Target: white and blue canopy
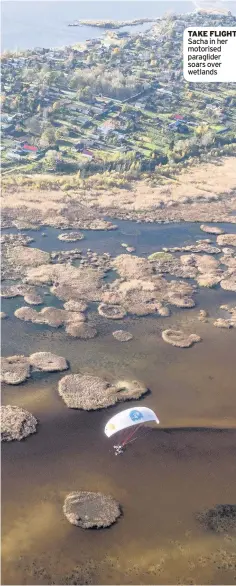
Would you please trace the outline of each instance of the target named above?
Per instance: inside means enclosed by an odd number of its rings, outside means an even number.
[[[153,410],[146,407],[133,407],[120,412],[111,418],[107,423],[104,430],[107,437],[110,437],[114,434],[122,430],[132,426],[142,424],[146,422],[154,421],[159,425],[159,420]]]

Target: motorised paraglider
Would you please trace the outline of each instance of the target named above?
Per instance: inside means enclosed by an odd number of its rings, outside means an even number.
[[[146,407],[135,407],[120,412],[111,418],[107,423],[104,430],[107,437],[111,437],[115,434],[119,434],[119,443],[113,446],[115,450],[115,455],[122,454],[125,446],[133,441],[137,438],[140,431],[147,423],[152,422],[159,424],[159,420],[154,411]]]

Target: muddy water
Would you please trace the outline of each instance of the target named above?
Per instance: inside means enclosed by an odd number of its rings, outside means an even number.
[[[217,288],[213,291],[203,289],[196,294],[197,307],[190,310],[174,311],[170,318],[128,318],[119,322],[104,320],[94,311],[90,317],[99,330],[99,336],[93,340],[83,341],[69,338],[61,328],[57,330],[22,322],[12,316],[16,307],[22,305],[22,299],[5,300],[2,309],[11,316],[2,322],[3,355],[48,350],[63,355],[69,360],[71,371],[95,373],[110,380],[121,378],[137,378],[145,383],[152,392],[142,401],[157,412],[161,422],[160,428],[151,431],[141,440],[133,443],[120,459],[114,457],[111,442],[104,437],[103,430],[107,419],[119,411],[119,406],[93,413],[69,410],[58,395],[57,384],[62,375],[52,374],[39,374],[18,387],[3,386],[2,403],[19,405],[31,411],[40,421],[38,433],[23,442],[4,444],[2,450],[2,584],[87,584],[234,584],[236,580],[235,540],[229,536],[212,535],[197,524],[195,512],[218,503],[235,503],[236,468],[235,463],[236,420],[235,381],[235,330],[225,331],[197,321],[199,307],[208,309],[212,316],[217,316],[219,304],[235,301],[235,295]],[[94,234],[92,243],[86,230],[86,247],[99,251],[119,252],[118,243],[126,240],[137,247],[137,253],[149,253],[165,245],[173,246],[205,236],[194,223],[185,233],[183,226],[176,227],[164,226],[129,225],[123,222],[118,232]],[[112,494],[122,504],[123,516],[115,526],[105,531],[85,531],[69,525],[62,512],[63,499],[71,490],[100,490]],[[189,349],[175,348],[164,343],[160,335],[161,330],[174,325],[200,334],[202,342]],[[77,243],[50,242],[54,235],[46,229],[49,235],[45,238],[35,233],[36,245],[42,248],[45,241],[49,250],[82,247],[85,241]],[[132,332],[133,338],[128,344],[121,344],[112,337],[112,332],[121,326]]]

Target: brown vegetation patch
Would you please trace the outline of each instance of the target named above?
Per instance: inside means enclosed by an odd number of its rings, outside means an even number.
[[[108,221],[104,220],[99,212],[90,208],[88,198],[83,202],[84,190],[77,190],[68,197],[66,193],[60,190],[56,190],[49,184],[49,188],[47,191],[40,189],[35,189],[35,179],[37,181],[37,176],[33,176],[28,180],[33,182],[29,186],[29,190],[20,188],[16,185],[11,194],[10,190],[4,192],[2,200],[2,219],[4,227],[16,226],[20,229],[34,228],[36,226],[52,226],[57,228],[66,229],[72,228],[77,229],[104,230],[109,230],[116,229],[117,226]]]
[[[172,255],[168,255],[171,257],[168,261],[164,258],[161,258],[152,262],[154,263],[155,271],[158,274],[162,274],[166,273],[179,278],[189,279],[190,278],[195,278],[197,274],[197,268],[194,262],[188,260],[192,255],[184,255],[180,257],[175,257]]]
[[[124,400],[134,399],[138,399],[142,396],[147,393],[148,389],[139,381],[133,380],[120,380],[115,383],[115,387],[118,394],[118,399],[119,401]]]
[[[17,244],[13,246],[4,244],[2,247],[2,278],[15,280],[24,276],[26,272],[29,267],[36,267],[42,264],[49,263],[50,261],[50,257],[49,253],[48,253],[36,248],[30,248],[26,246]]]
[[[235,218],[231,214],[236,208],[236,204],[234,192],[236,186],[235,171],[235,161],[233,157],[226,157],[217,163],[201,163],[180,171],[174,178],[166,178],[166,186],[160,185],[153,187],[145,181],[139,181],[133,184],[132,189],[126,189],[105,191],[98,195],[90,191],[88,197],[92,204],[113,217],[150,221],[173,221],[226,222],[235,222]],[[170,201],[173,202],[170,208]]]
[[[86,256],[83,257],[81,261],[81,265],[85,267],[89,267],[90,266],[96,268],[100,268],[103,273],[105,273],[112,268],[111,260],[111,255],[108,253],[99,254],[90,250],[86,251]]]
[[[71,242],[75,242],[79,240],[83,240],[84,239],[84,235],[80,232],[73,231],[71,232],[63,233],[59,235],[58,234],[58,239],[62,241]]]
[[[49,352],[36,352],[28,357],[21,355],[6,357],[2,357],[1,362],[1,381],[8,384],[17,385],[28,379],[33,371],[39,371],[52,372],[65,370],[69,368],[68,364],[65,358]]]
[[[108,286],[110,287],[103,291],[102,299],[104,303],[108,304],[121,305],[128,313],[141,316],[156,313],[163,316],[169,315],[169,311],[165,304],[175,305],[179,307],[193,307],[195,303],[191,296],[193,292],[193,287],[182,281],[173,280],[169,282],[162,277],[154,274],[144,279],[137,278],[125,279],[117,279]]]
[[[108,527],[114,523],[121,514],[120,506],[111,496],[96,492],[79,491],[68,494],[64,502],[63,511],[66,517],[71,524],[82,527],[83,529],[94,528],[103,528]]]
[[[197,282],[199,286],[204,287],[208,287],[210,288],[216,286],[221,280],[222,276],[212,274],[200,274],[196,279]]]
[[[68,364],[65,358],[57,355],[50,352],[37,352],[30,355],[29,358],[29,362],[31,366],[35,370],[48,372],[61,371],[68,369]]]
[[[21,307],[16,310],[14,314],[17,318],[26,321],[30,321],[36,324],[46,324],[52,327],[58,327],[64,324],[66,314],[65,310],[58,309],[53,307],[45,307],[39,312],[32,308],[28,307]]]
[[[99,409],[103,407],[107,407],[116,403],[115,394],[115,388],[106,381],[96,376],[77,374],[72,374],[64,377],[59,381],[58,390],[60,395],[68,407],[72,408],[90,410]]]
[[[214,326],[219,328],[228,329],[232,327],[230,319],[218,318],[213,324]]]
[[[223,278],[220,283],[222,289],[223,288],[225,290],[232,291],[236,292],[236,271],[230,275]]]
[[[31,248],[24,246],[15,246],[11,248],[9,247],[6,252],[7,261],[14,266],[18,266],[23,268],[36,267],[40,265],[43,265],[50,262],[50,255],[49,253],[36,248]]]
[[[112,333],[112,334],[114,338],[121,342],[125,342],[130,341],[133,337],[133,335],[129,332],[122,330],[117,330]]]
[[[8,316],[5,312],[1,311],[0,314],[0,319],[6,319]]]
[[[87,310],[88,306],[84,301],[80,300],[76,301],[72,300],[68,300],[64,305],[64,309],[68,310],[66,311],[79,312],[84,312]]]
[[[59,394],[69,408],[89,410],[94,410],[111,406],[120,401],[139,398],[148,391],[142,384],[137,381],[120,381],[112,385],[105,380],[95,376],[79,374],[74,374],[72,375],[67,375],[60,380],[58,387]]]
[[[13,298],[18,296],[22,296],[25,297],[26,295],[35,294],[36,292],[35,288],[31,286],[22,284],[15,284],[13,285],[3,285],[1,288],[1,297],[6,298]]]
[[[224,254],[221,258],[220,256],[220,262],[228,267],[228,269],[235,270],[236,270],[236,256],[233,249],[225,248],[222,249],[222,250]]]
[[[172,291],[174,292],[170,291],[167,295],[168,302],[172,305],[177,307],[186,308],[191,308],[195,306],[195,301],[190,297],[183,295],[177,291],[178,292]]]
[[[26,246],[30,243],[34,241],[34,239],[28,236],[21,234],[7,233],[9,234],[2,234],[0,238],[0,241],[2,245],[21,246]]]
[[[199,272],[204,274],[207,273],[211,273],[211,274],[215,273],[219,271],[220,261],[212,257],[207,254],[202,254],[204,255],[198,256],[194,255],[195,262]]]
[[[13,356],[7,357],[2,357],[1,362],[1,381],[13,385],[17,385],[25,381],[30,375],[30,367],[27,358],[23,355],[17,355]]]
[[[234,327],[232,328],[236,328],[236,307],[229,307],[228,305],[224,305],[219,308],[229,313],[230,315],[231,313],[230,318],[219,318],[215,321],[213,325],[220,328],[224,328],[228,329]]]
[[[0,407],[1,419],[1,441],[10,441],[17,440],[19,441],[31,434],[36,432],[37,420],[32,414],[25,410],[17,406],[6,405]]]
[[[45,324],[56,328],[63,325],[66,325],[71,323],[76,324],[84,322],[86,318],[83,313],[66,311],[65,309],[60,309],[52,307],[45,307],[39,312],[32,308],[26,306],[17,309],[14,314],[17,318],[26,321],[30,321],[36,324]]]
[[[82,258],[82,254],[81,250],[77,249],[72,249],[74,250],[56,251],[52,251],[51,254],[51,259],[53,263],[71,263],[75,260],[79,260]]]
[[[179,278],[195,278],[197,273],[197,269],[193,265],[193,263],[186,263],[180,260],[184,258],[184,257],[179,258],[175,257],[171,254],[166,252],[157,252],[150,255],[148,259],[153,265],[156,274],[162,274],[166,273]]]
[[[200,322],[206,323],[208,320],[208,312],[205,310],[201,310],[200,309],[198,318]]]
[[[162,332],[162,337],[164,341],[174,346],[185,348],[192,346],[195,342],[200,342],[201,340],[200,336],[199,336],[195,334],[186,334],[181,330],[176,330],[168,329]]]
[[[219,227],[215,226],[211,226],[203,224],[200,227],[200,229],[204,232],[212,234],[217,235],[223,234],[225,232]]]
[[[66,325],[65,329],[66,333],[73,337],[83,339],[90,339],[94,338],[97,334],[97,329],[89,324],[79,322],[79,321],[74,320],[66,323]]]
[[[38,305],[43,303],[43,300],[42,296],[36,293],[29,293],[24,296],[24,301],[29,304],[32,305]]]
[[[163,186],[163,177],[159,178],[158,169],[152,177],[159,185],[154,187],[147,181],[143,180],[134,182],[131,188],[123,189],[108,186],[107,172],[103,175],[99,174],[89,178],[85,189],[76,185],[76,176],[71,178],[70,198],[60,187],[66,179],[62,176],[57,178],[57,191],[55,187],[55,177],[49,176],[33,176],[27,178],[28,186],[19,186],[15,183],[11,192],[7,185],[3,195],[2,208],[3,226],[8,227],[14,225],[49,225],[62,228],[87,229],[113,229],[112,225],[97,217],[102,213],[106,216],[148,221],[168,221],[235,222],[232,212],[236,209],[236,204],[234,192],[236,186],[235,173],[235,159],[231,157],[224,157],[216,162],[196,164],[181,170],[172,177],[165,177],[165,185]],[[40,186],[47,185],[47,191]],[[5,183],[9,182],[9,178],[5,178]],[[76,186],[73,192],[73,182]],[[39,188],[35,188],[38,182]],[[102,189],[98,190],[101,185]]]
[[[126,313],[126,312],[121,306],[117,305],[111,305],[103,303],[98,306],[98,314],[109,319],[121,319],[125,317]]]
[[[181,264],[188,270],[192,271],[192,268],[195,272],[195,278],[199,286],[212,287],[219,283],[222,278],[222,270],[220,269],[220,265],[221,261],[216,259],[208,254],[204,254],[200,255],[196,254],[192,254],[188,255],[181,255],[180,260]]]
[[[213,531],[219,533],[227,533],[236,532],[236,504],[220,504],[212,508],[204,510],[196,515],[198,521],[208,530]]]
[[[224,234],[217,237],[217,243],[221,246],[236,246],[236,234]]]
[[[195,244],[183,246],[181,247],[165,248],[166,251],[171,252],[180,252],[178,251],[186,252],[190,252],[194,254],[206,253],[207,254],[217,254],[221,252],[221,249],[216,247],[216,246],[211,245],[208,240],[199,240]]]
[[[141,279],[149,277],[153,274],[153,268],[150,262],[146,259],[141,258],[136,256],[126,255],[123,254],[116,257],[113,262],[113,265],[118,274],[123,278],[128,279]]]
[[[51,292],[60,299],[65,301],[72,300],[77,301],[81,300],[90,301],[100,301],[101,295],[102,279],[104,275],[103,271],[90,267],[75,267],[68,264],[52,264],[50,265],[42,265],[36,268],[27,270],[27,282],[34,284],[46,284],[53,285]]]

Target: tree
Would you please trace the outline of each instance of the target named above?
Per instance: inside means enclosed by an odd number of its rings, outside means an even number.
[[[121,110],[122,113],[127,113],[129,111],[129,107],[128,104],[123,104]]]
[[[68,129],[66,126],[62,126],[58,128],[57,128],[55,132],[55,136],[56,140],[62,140],[68,137],[69,134]]]
[[[47,126],[41,136],[40,141],[40,146],[42,147],[46,147],[54,145],[56,141],[55,132],[54,128],[51,126]]]
[[[196,128],[195,132],[198,137],[200,136],[204,136],[202,135],[205,134],[208,129],[208,127],[207,126],[202,124],[203,125],[201,125],[197,127]]]
[[[56,170],[58,166],[62,161],[61,155],[56,152],[57,151],[52,150],[48,150],[43,160],[43,168],[46,170],[52,170],[56,171]]]
[[[34,134],[35,135],[40,135],[41,133],[42,128],[42,124],[38,117],[37,116],[33,116],[33,117],[27,120],[27,129],[29,129],[30,133]]]
[[[212,145],[213,145],[215,139],[214,134],[213,132],[209,131],[201,137],[201,145],[206,147]]]

